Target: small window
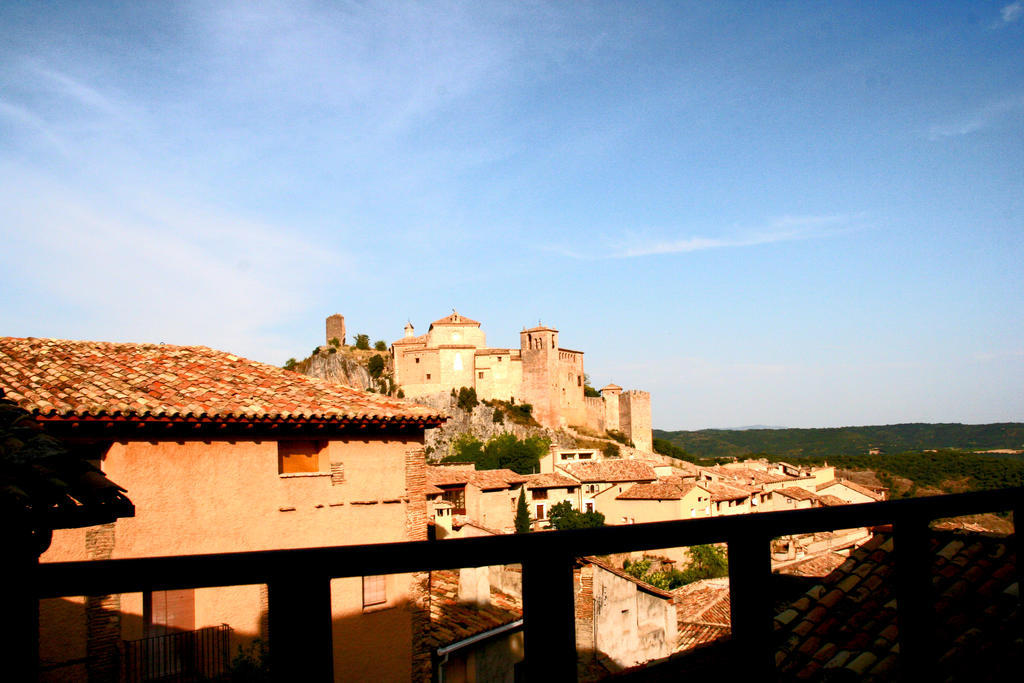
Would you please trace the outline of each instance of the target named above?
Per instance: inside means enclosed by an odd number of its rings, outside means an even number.
[[[427,380],[430,380],[431,378],[431,374],[427,372],[425,376]]]
[[[542,504],[538,504],[536,507],[536,515],[537,519],[546,519],[545,512],[545,506]]]
[[[580,460],[587,460],[591,459],[593,454],[591,453],[580,453],[578,457],[579,457]]]
[[[568,494],[575,494],[577,490],[577,487],[569,487],[567,490]]]
[[[418,357],[415,358],[415,363],[418,364],[420,363],[420,358]]]
[[[499,356],[498,355],[497,362],[502,362],[502,358],[503,357]]]
[[[387,575],[372,575],[362,577],[363,587],[363,608],[372,606],[385,604],[387,601]]]
[[[548,497],[548,491],[545,489],[534,489],[532,492],[532,498],[535,500],[546,500]]]
[[[485,372],[482,371],[478,372],[478,377],[479,379],[483,379],[484,377],[484,373]]]
[[[594,512],[594,503],[592,502],[586,502],[585,505],[585,512]]]
[[[278,442],[278,452],[279,474],[308,473],[315,473],[320,471],[320,465],[321,453],[326,445],[324,441],[316,440],[283,440]]]
[[[578,376],[577,375],[578,386],[582,386],[582,377]]]

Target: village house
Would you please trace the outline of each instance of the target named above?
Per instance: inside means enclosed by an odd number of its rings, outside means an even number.
[[[648,392],[623,389],[613,383],[603,387],[600,397],[585,397],[583,352],[559,346],[559,331],[551,327],[539,326],[521,330],[519,348],[488,348],[481,323],[454,312],[433,322],[425,334],[416,335],[411,323],[406,324],[403,337],[393,342],[390,347],[395,381],[409,398],[445,394],[463,387],[474,388],[479,399],[531,404],[533,417],[541,424],[551,428],[580,426],[603,434],[609,430],[622,432],[639,450],[653,452],[650,400]],[[329,321],[341,316],[332,316],[328,321],[328,338],[339,329]]]
[[[558,473],[539,473],[526,476],[526,489],[528,509],[535,521],[535,525],[544,528],[548,527],[550,508],[563,502],[567,502],[576,510],[581,510],[580,482]]]
[[[85,453],[102,473],[128,490],[136,515],[86,529],[58,530],[40,562],[133,558],[419,540],[426,539],[425,464],[422,446],[424,428],[439,426],[445,418],[426,408],[314,379],[201,346],[115,343],[0,337],[0,389],[49,433]],[[40,657],[43,680],[117,678],[118,651],[146,656],[146,649],[162,648],[166,655],[157,674],[172,674],[186,666],[179,653],[167,650],[165,635],[228,625],[231,651],[267,635],[267,587],[250,585],[46,600],[40,603]],[[381,575],[331,581],[335,677],[348,679],[409,680],[413,674],[419,589],[409,575]]]

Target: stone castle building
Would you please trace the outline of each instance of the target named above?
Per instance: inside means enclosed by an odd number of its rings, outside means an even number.
[[[618,430],[633,441],[638,450],[652,451],[650,394],[642,391],[625,391],[614,383],[604,387],[599,397],[584,397],[583,352],[559,347],[558,329],[542,326],[521,330],[519,349],[488,347],[481,323],[454,312],[450,315],[432,322],[426,334],[416,336],[411,322],[405,326],[405,335],[391,345],[395,381],[403,390],[407,398],[446,393],[464,387],[474,388],[479,399],[532,404],[534,416],[540,424],[550,427],[581,426],[603,433],[607,430]]]

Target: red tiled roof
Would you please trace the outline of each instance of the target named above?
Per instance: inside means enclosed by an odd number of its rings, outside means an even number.
[[[884,500],[884,495],[880,491],[843,478],[837,478],[819,485],[815,487],[817,492],[836,485],[842,485],[848,488],[878,501]]]
[[[425,344],[427,341],[427,335],[426,334],[417,336],[409,337],[403,337],[391,343],[393,345],[420,344]]]
[[[698,486],[691,482],[678,484],[664,480],[659,480],[651,483],[636,483],[615,498],[621,500],[681,500],[692,490]]]
[[[750,492],[739,487],[716,482],[701,481],[700,485],[711,493],[712,500],[716,502],[730,500],[744,499],[750,496]]]
[[[891,536],[880,534],[857,549],[845,562],[801,598],[784,608],[775,616],[777,641],[783,644],[776,654],[780,679],[820,679],[825,669],[836,669],[835,674],[880,680],[893,679],[898,658],[898,625],[896,607],[894,545]],[[1016,627],[1019,609],[1016,581],[1016,560],[1012,540],[978,534],[934,532],[929,539],[934,602],[933,637],[927,646],[938,656],[938,668],[944,680],[1010,680],[1020,674],[1012,660],[1020,660],[1021,644]]]
[[[0,385],[19,406],[35,415],[55,419],[81,419],[100,416],[130,420],[152,418],[179,421],[208,418],[221,419],[347,422],[351,420],[378,419],[387,422],[436,423],[445,419],[442,414],[422,406],[306,376],[202,346],[102,342],[0,337]]]
[[[731,605],[728,579],[707,579],[688,584],[672,591],[677,607],[677,625],[678,637],[676,651],[688,650],[727,637],[731,634]]]
[[[806,500],[818,501],[821,498],[816,494],[799,487],[785,487],[787,488],[777,489],[775,492],[783,495],[792,499],[801,501]]]
[[[445,646],[512,622],[522,617],[522,605],[518,599],[492,588],[490,598],[490,604],[483,606],[472,604],[460,604],[458,597],[459,575],[456,569],[430,572],[430,626],[425,637],[429,648]]]
[[[447,486],[472,484],[482,489],[501,489],[520,485],[526,481],[526,476],[520,475],[509,469],[485,470],[475,470],[473,464],[458,465],[427,466],[427,483],[436,486]]]
[[[557,473],[541,473],[537,474],[525,475],[527,482],[527,488],[531,490],[535,489],[558,488],[566,488],[579,486],[579,482],[564,476]]]
[[[604,482],[653,481],[658,478],[654,470],[649,464],[634,460],[622,459],[620,460],[607,460],[599,462],[572,462],[558,465],[558,467],[580,481],[585,482],[599,483]]]
[[[706,469],[723,476],[734,478],[744,483],[748,483],[752,480],[754,485],[761,485],[765,484],[807,480],[812,479],[809,477],[800,477],[764,471],[751,468],[739,467],[732,467],[717,465]]]
[[[437,320],[430,324],[430,330],[436,325],[444,325],[448,326],[453,325],[481,326],[480,322],[467,318],[453,311],[453,313],[443,318]]]
[[[609,390],[617,390],[621,391],[622,387],[617,385],[613,383],[610,383],[604,387],[599,391],[603,392]]]

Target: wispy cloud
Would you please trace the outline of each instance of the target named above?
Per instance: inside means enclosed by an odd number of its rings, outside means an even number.
[[[598,259],[629,258],[658,255],[687,253],[713,249],[738,248],[826,237],[845,230],[854,216],[844,214],[816,216],[804,215],[788,215],[772,220],[763,229],[742,231],[726,237],[709,237],[697,235],[655,239],[637,234],[631,234],[623,238],[608,241],[603,249],[591,251],[552,246],[550,250],[578,259]]]
[[[1024,95],[1016,95],[988,104],[957,121],[950,123],[934,125],[927,130],[927,138],[934,141],[946,138],[967,135],[985,129],[1006,117],[1024,111]]]
[[[1018,20],[1024,15],[1024,1],[1020,0],[1015,1],[1001,8],[1000,13],[1000,18],[993,24],[992,28],[1001,28]]]

